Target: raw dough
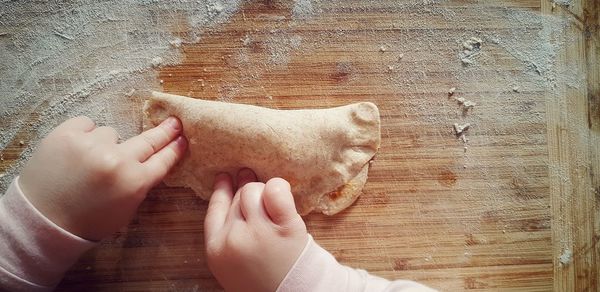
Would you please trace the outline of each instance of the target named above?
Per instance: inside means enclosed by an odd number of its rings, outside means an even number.
[[[154,92],[144,107],[144,128],[153,127],[169,116],[175,116],[182,120],[184,134],[190,143],[185,156],[165,180],[166,185],[191,187],[201,198],[210,199],[215,175],[220,172],[228,172],[234,176],[240,168],[247,167],[253,169],[261,182],[273,177],[282,177],[290,182],[299,214],[305,214],[316,211],[329,215],[337,213],[349,206],[358,198],[366,181],[369,163],[380,146],[380,120],[378,108],[372,103],[365,102],[327,109],[301,110],[277,110],[247,105],[202,100],[162,93]]]

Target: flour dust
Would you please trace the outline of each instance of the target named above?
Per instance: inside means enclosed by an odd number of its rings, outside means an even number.
[[[0,93],[0,154],[21,132],[29,132],[30,145],[34,145],[53,128],[69,117],[87,115],[101,125],[114,126],[125,139],[139,132],[139,110],[141,98],[132,93],[142,90],[156,90],[161,88],[157,78],[157,69],[162,66],[179,63],[181,56],[181,44],[200,42],[205,29],[226,21],[243,3],[239,0],[222,0],[198,1],[184,0],[163,2],[147,0],[103,1],[82,0],[78,1],[8,1],[0,5]],[[25,160],[32,153],[32,146],[26,146],[17,161],[2,173],[0,180],[0,194],[4,191]]]

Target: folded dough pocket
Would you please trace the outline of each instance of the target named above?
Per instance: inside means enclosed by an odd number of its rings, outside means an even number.
[[[273,177],[281,177],[290,182],[295,199],[298,212],[303,215],[315,211],[330,215],[336,214],[350,205],[358,198],[367,179],[368,167],[380,144],[380,120],[378,108],[372,103],[364,102],[326,109],[294,110],[278,110],[249,105],[200,100],[182,96],[154,92],[144,107],[144,128],[153,127],[169,116],[176,116],[182,121],[184,134],[188,140],[189,146],[185,156],[164,181],[167,185],[191,187],[201,198],[210,199],[215,174],[228,171],[233,177],[240,168],[248,167],[254,170],[260,180],[265,181]]]

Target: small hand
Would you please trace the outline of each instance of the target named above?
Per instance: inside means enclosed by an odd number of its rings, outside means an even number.
[[[130,221],[139,205],[152,187],[161,181],[171,168],[182,157],[187,145],[185,138],[181,136],[182,126],[178,119],[170,117],[158,126],[119,144],[117,131],[109,127],[96,127],[93,121],[86,117],[77,117],[65,121],[44,138],[39,147],[25,166],[19,179],[19,184],[28,200],[46,217],[69,232],[90,240],[99,240],[113,233]]]
[[[258,179],[250,169],[244,169],[239,172],[237,180],[238,188],[234,196],[234,187],[231,177],[226,174],[219,174],[215,180],[214,192],[211,198],[205,220],[205,242],[210,269],[226,291],[275,291],[301,253],[308,240],[308,236],[305,225],[295,208],[294,202],[289,183],[281,178],[273,178],[266,183],[254,182]]]

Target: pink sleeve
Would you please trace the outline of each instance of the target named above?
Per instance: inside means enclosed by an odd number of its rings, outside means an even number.
[[[437,291],[412,281],[402,280],[391,281],[368,274],[365,270],[354,269],[340,264],[332,255],[321,247],[309,236],[308,242],[300,256],[277,289],[277,292],[283,292],[312,291],[319,292],[323,291],[332,292],[339,291],[358,292],[375,291],[380,292]]]
[[[77,260],[84,253],[96,244],[88,241],[70,233],[49,220],[30,203],[24,195],[19,186],[17,177],[10,185],[5,195],[0,198],[0,290],[19,291],[45,291],[52,290],[59,282],[65,273]]]

